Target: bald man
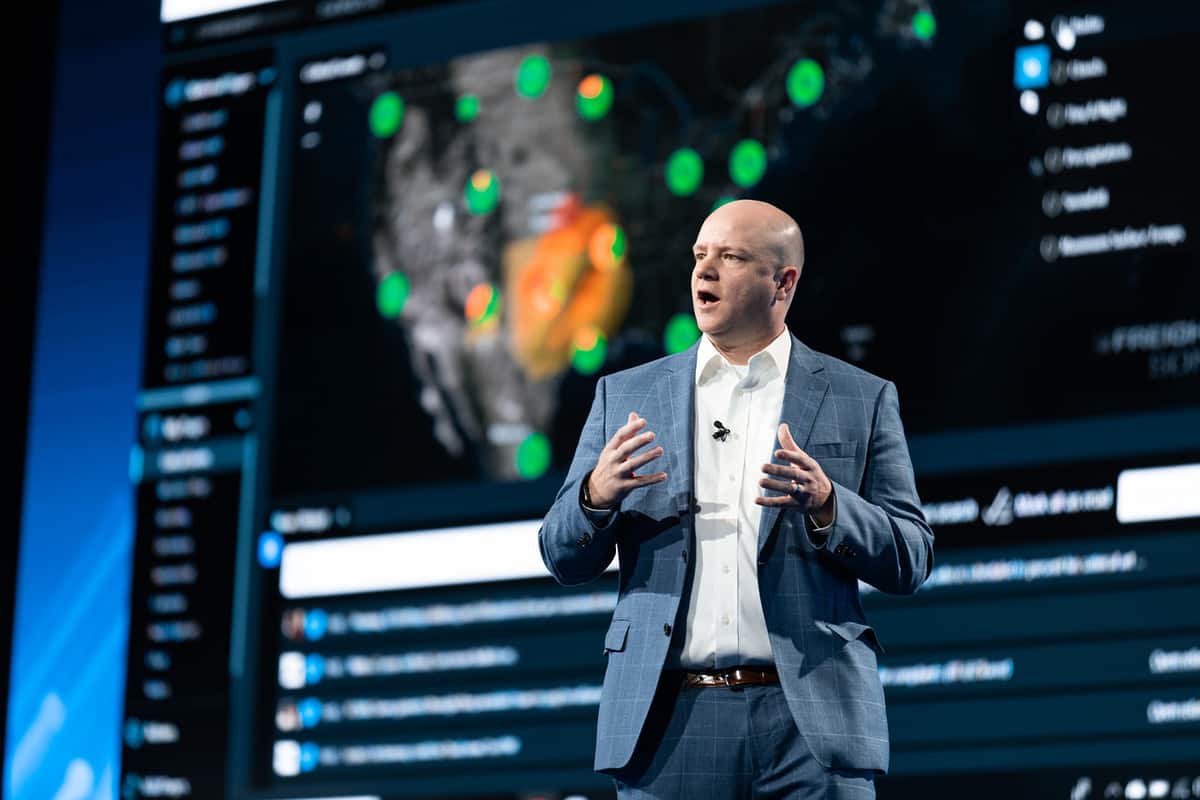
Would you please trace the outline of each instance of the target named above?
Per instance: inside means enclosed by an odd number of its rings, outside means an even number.
[[[933,536],[920,508],[894,384],[806,346],[788,332],[784,322],[804,263],[803,237],[794,219],[770,204],[742,200],[722,206],[705,219],[693,246],[692,303],[702,337],[690,350],[601,379],[571,467],[538,535],[542,558],[557,581],[568,586],[593,580],[619,557],[619,598],[603,644],[607,662],[598,719],[595,768],[614,777],[619,797],[691,800],[737,798],[873,798],[873,778],[888,767],[888,731],[876,657],[883,650],[859,603],[859,580],[887,593],[912,594],[931,572]]]

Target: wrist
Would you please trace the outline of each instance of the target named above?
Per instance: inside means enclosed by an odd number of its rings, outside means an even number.
[[[592,490],[592,472],[590,471],[584,477],[582,484],[582,501],[585,506],[598,510],[610,510],[611,504],[597,500],[593,497]]]
[[[818,527],[822,528],[827,527],[834,521],[835,513],[835,502],[832,490],[823,505],[809,514],[811,521]]]

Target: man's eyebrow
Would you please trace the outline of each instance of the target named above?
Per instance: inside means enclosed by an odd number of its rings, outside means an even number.
[[[700,250],[707,250],[711,249],[723,252],[727,252],[739,254],[753,254],[753,250],[745,246],[717,243],[707,244],[697,243],[692,246],[692,252]]]

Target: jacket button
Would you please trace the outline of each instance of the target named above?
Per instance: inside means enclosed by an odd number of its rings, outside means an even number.
[[[688,554],[687,549],[683,550],[681,554],[682,560],[686,563],[688,559]]]
[[[591,540],[590,534],[584,532],[577,540],[577,545],[582,548],[587,546]]]
[[[664,624],[663,629],[665,636],[670,637],[672,630],[670,624]]]

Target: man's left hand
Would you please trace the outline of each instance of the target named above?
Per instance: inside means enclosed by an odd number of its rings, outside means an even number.
[[[832,484],[817,461],[802,450],[795,442],[786,423],[781,423],[778,434],[781,448],[775,452],[775,456],[787,462],[783,465],[768,463],[763,465],[762,470],[768,476],[759,480],[760,486],[783,493],[779,496],[758,496],[755,503],[765,506],[780,506],[797,507],[811,516],[821,526],[827,525],[833,519],[833,499]]]

